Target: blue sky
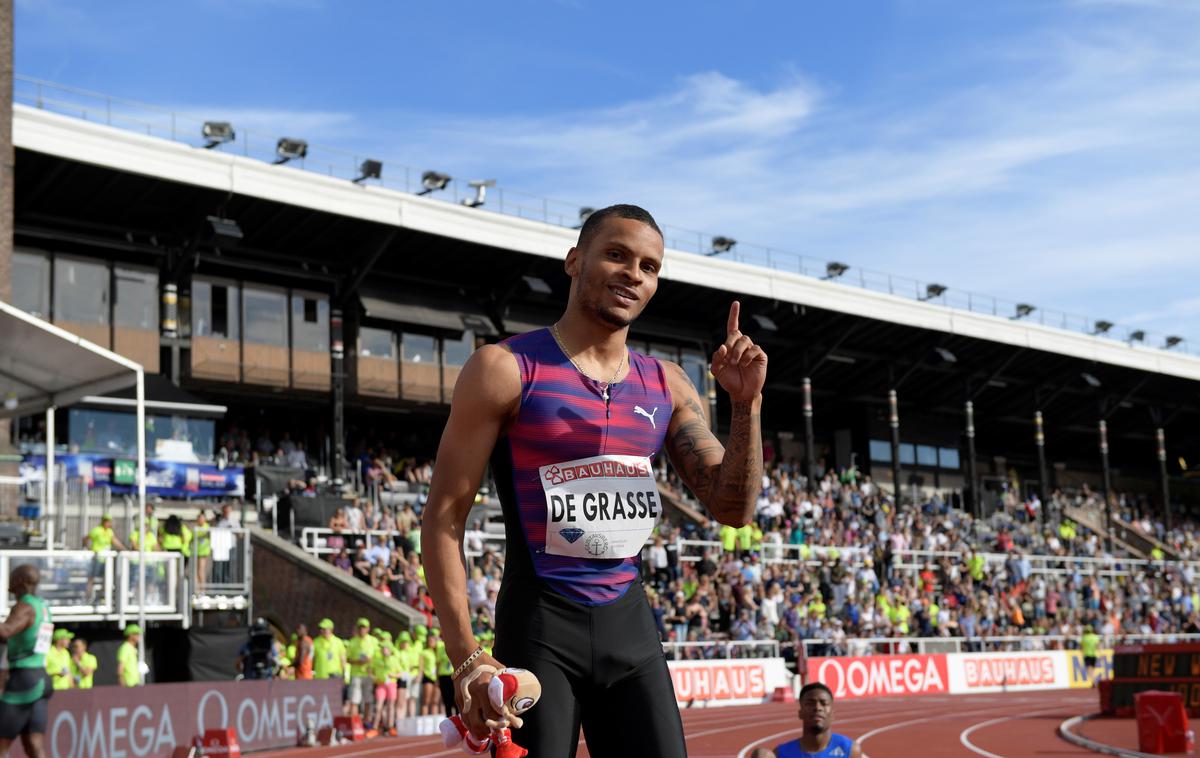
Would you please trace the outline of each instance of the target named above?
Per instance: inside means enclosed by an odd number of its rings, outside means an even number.
[[[340,0],[187,0],[97,3],[68,0],[16,0],[16,72],[173,108],[275,135],[287,135],[464,177],[496,177],[503,186],[594,206],[621,201],[642,203],[665,223],[970,290],[1191,339],[1192,349],[1200,347],[1200,98],[1200,3],[1169,0],[1076,0],[996,3],[926,0],[837,3],[745,2],[636,3],[586,0],[431,3]]]

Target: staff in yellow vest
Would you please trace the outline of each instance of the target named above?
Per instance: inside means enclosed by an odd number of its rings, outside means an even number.
[[[138,624],[130,624],[125,627],[125,642],[119,646],[117,656],[117,672],[118,684],[123,687],[136,687],[142,684],[140,665],[138,653],[138,643],[141,638],[142,630]]]
[[[356,623],[355,636],[350,639],[346,649],[346,655],[350,668],[350,686],[349,693],[350,711],[348,715],[355,716],[360,714],[360,709],[365,709],[373,691],[368,665],[378,649],[378,640],[370,634],[370,621],[361,616]]]
[[[446,717],[448,718],[458,712],[457,706],[454,695],[454,689],[452,678],[454,667],[447,654],[444,641],[439,639],[435,650],[436,670],[441,698]]]
[[[212,547],[211,542],[211,527],[204,511],[199,510],[193,534],[194,544],[192,549],[196,558],[196,575],[197,591],[201,590],[208,581],[209,569],[211,562]]]
[[[95,656],[87,652],[87,641],[81,638],[75,638],[70,645],[72,673],[77,689],[92,689],[94,674],[98,667],[98,662]]]
[[[71,689],[74,683],[71,671],[71,658],[68,646],[74,635],[66,629],[59,628],[54,630],[52,638],[52,646],[45,656],[45,669],[51,677],[53,690],[59,690]]]
[[[346,663],[346,653],[342,640],[333,634],[334,622],[327,617],[318,623],[319,634],[313,642],[313,678],[320,680],[334,678],[340,679],[343,675]]]
[[[439,640],[439,631],[435,629],[430,632],[423,648],[420,652],[420,663],[422,679],[422,692],[421,715],[434,715],[440,705],[440,693],[437,684],[437,664],[436,647]]]
[[[397,719],[416,716],[416,708],[419,697],[421,680],[419,666],[419,656],[412,643],[412,635],[406,631],[402,631],[397,638],[396,664],[397,668]]]

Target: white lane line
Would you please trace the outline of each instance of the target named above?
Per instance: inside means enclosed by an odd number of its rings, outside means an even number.
[[[979,729],[1008,721],[1024,719],[1030,716],[1053,712],[1062,708],[1052,708],[1021,714],[1001,717],[978,723],[960,732],[960,741],[963,746],[974,752],[987,758],[1005,758],[974,745],[969,739],[969,735]]]
[[[865,748],[865,742],[872,737],[882,733],[912,725],[949,718],[957,718],[966,716],[983,715],[995,710],[990,708],[981,710],[967,711],[953,711],[932,716],[899,722],[883,726],[870,731],[860,736],[857,741],[861,749],[863,758],[870,758]]]

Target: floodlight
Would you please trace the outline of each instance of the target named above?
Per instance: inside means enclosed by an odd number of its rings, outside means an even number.
[[[304,159],[307,155],[308,143],[303,140],[284,137],[278,140],[276,150],[277,156],[276,165],[283,164],[294,159]]]
[[[548,295],[552,294],[552,290],[549,284],[542,278],[532,275],[524,275],[521,277],[531,292],[543,295]]]
[[[1016,305],[1015,315],[1010,318],[1013,320],[1018,320],[1028,316],[1036,310],[1036,306],[1024,303]]]
[[[778,327],[772,319],[765,315],[757,314],[753,314],[752,317],[759,327],[765,331],[778,331]]]
[[[243,238],[244,234],[236,220],[213,215],[206,218],[209,223],[213,232],[216,236],[235,240],[239,240]]]
[[[382,162],[371,159],[367,159],[362,162],[359,172],[360,175],[352,181],[358,183],[368,179],[381,179],[382,167]]]
[[[1167,336],[1164,346],[1164,349],[1170,349],[1181,343],[1183,340],[1183,338],[1178,336]]]
[[[714,236],[711,241],[712,249],[704,255],[712,256],[728,252],[738,243],[735,239],[723,236]]]
[[[826,275],[824,279],[829,280],[837,278],[841,276],[849,269],[848,265],[838,262],[828,262],[826,268]]]
[[[202,129],[202,135],[207,141],[204,149],[210,149],[220,144],[234,141],[236,136],[235,131],[229,122],[224,122],[208,121],[203,124]]]
[[[471,198],[465,198],[460,202],[465,206],[475,208],[482,206],[485,202],[486,198],[486,189],[496,185],[496,179],[489,179],[487,180],[475,180],[468,182],[468,185],[476,190],[475,196]]]
[[[1146,335],[1145,331],[1141,330],[1136,330],[1129,333],[1128,340],[1130,343],[1135,342],[1144,342]]]
[[[427,171],[422,174],[421,181],[423,189],[416,194],[421,195],[425,195],[435,191],[444,190],[448,184],[453,178],[449,175],[434,171]]]
[[[1094,388],[1098,388],[1102,386],[1101,382],[1095,375],[1085,372],[1081,372],[1080,377],[1090,386]]]
[[[1114,325],[1111,321],[1100,320],[1095,322],[1092,334],[1098,335],[1099,334],[1103,334],[1109,332]]]
[[[939,297],[946,292],[947,288],[946,286],[934,283],[926,286],[926,295],[920,300],[927,301]]]
[[[956,355],[946,348],[940,347],[935,347],[934,350],[942,360],[944,363],[956,363],[957,359]]]

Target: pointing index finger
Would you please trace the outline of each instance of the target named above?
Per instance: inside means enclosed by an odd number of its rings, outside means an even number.
[[[740,302],[736,300],[732,302],[728,317],[727,328],[727,334],[732,335],[739,332],[739,324]]]

